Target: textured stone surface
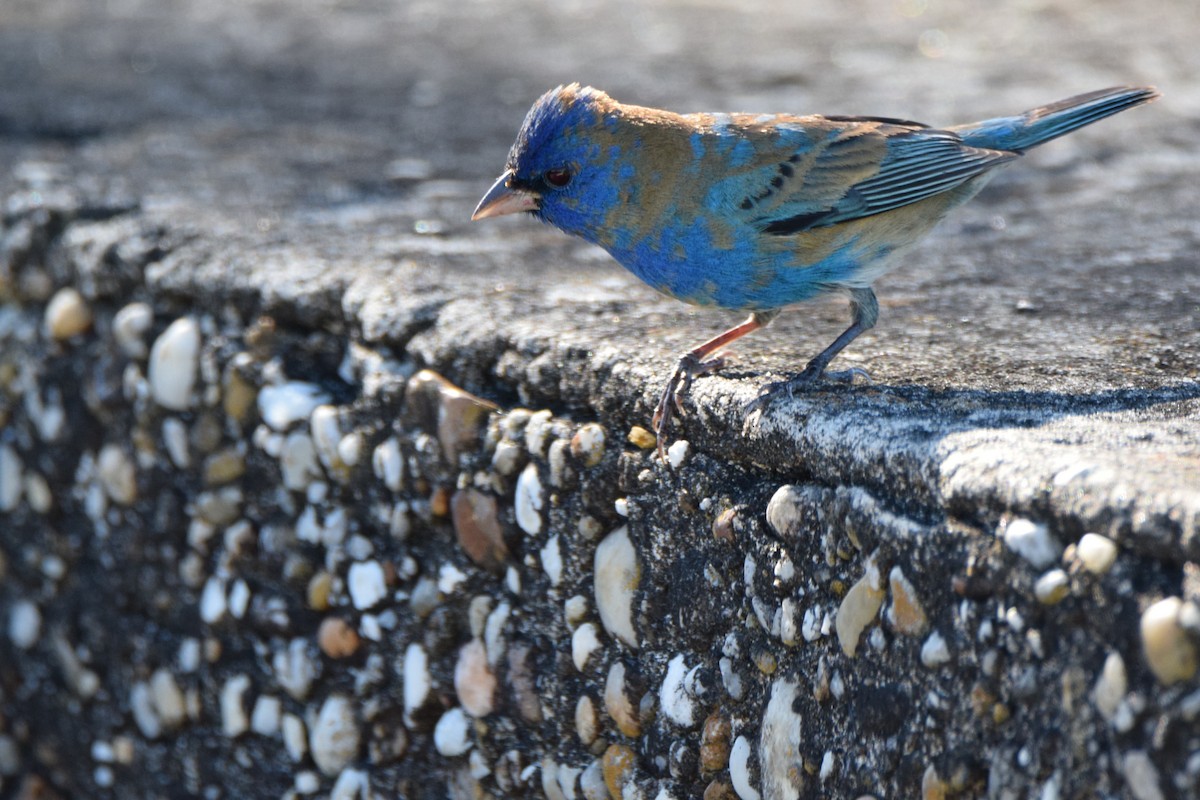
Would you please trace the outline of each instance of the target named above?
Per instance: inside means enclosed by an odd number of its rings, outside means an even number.
[[[1172,669],[1164,687],[1158,655],[1197,653],[1200,543],[1200,206],[1199,6],[1187,0],[1052,2],[1013,5],[704,3],[342,3],[8,0],[0,37],[0,795],[280,797],[291,790],[425,797],[783,797],[1186,796],[1200,782],[1195,668]],[[528,103],[555,82],[580,79],[625,101],[689,109],[887,114],[945,125],[1010,112],[1113,83],[1157,83],[1165,99],[1047,146],[1007,171],[879,283],[881,322],[842,358],[871,371],[872,384],[821,389],[746,416],[745,401],[828,342],[846,323],[839,300],[794,310],[745,342],[726,372],[696,381],[673,472],[644,448],[652,403],[676,355],[738,319],[656,297],[593,249],[528,220],[465,221],[497,171]],[[628,608],[638,650],[609,633],[590,602],[565,619],[568,598],[593,598],[596,545],[624,525],[641,571]],[[870,568],[884,596],[846,657],[834,626],[840,606]],[[1046,532],[1055,562],[1036,565],[1004,542],[1012,522]],[[1148,663],[1139,622],[1164,597],[1179,603]],[[340,619],[358,647],[321,650],[321,620]],[[494,695],[464,699],[469,674],[495,676]],[[902,635],[895,620],[916,597],[925,616]],[[583,624],[597,639],[577,661],[572,642]],[[596,706],[581,739],[576,711],[585,696]],[[370,602],[361,593],[359,564],[371,564]]]

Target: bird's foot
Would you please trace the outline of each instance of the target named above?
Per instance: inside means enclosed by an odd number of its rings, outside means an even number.
[[[837,371],[825,371],[810,364],[805,370],[789,379],[772,383],[765,386],[754,400],[747,404],[746,412],[764,411],[773,400],[781,395],[785,395],[789,398],[794,397],[796,392],[806,390],[822,381],[836,382],[850,384],[860,377],[869,382],[870,376],[866,370],[858,367]]]
[[[665,446],[673,415],[680,417],[686,415],[681,400],[688,392],[695,378],[717,371],[725,365],[725,358],[720,357],[703,360],[692,351],[681,358],[672,376],[664,388],[652,418],[652,424],[657,440],[657,451],[661,460],[666,461]]]

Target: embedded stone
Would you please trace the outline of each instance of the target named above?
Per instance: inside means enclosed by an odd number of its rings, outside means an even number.
[[[638,648],[638,639],[633,620],[633,601],[640,582],[641,570],[636,551],[630,539],[627,526],[622,526],[611,533],[597,546],[594,557],[594,588],[596,605],[602,624],[608,632],[634,649]]]
[[[500,521],[498,505],[494,496],[469,487],[455,492],[451,500],[451,517],[459,545],[473,562],[489,570],[499,570],[510,557]]]
[[[1142,614],[1140,626],[1143,649],[1148,665],[1161,684],[1169,685],[1190,679],[1196,674],[1198,661],[1196,647],[1189,637],[1189,633],[1180,622],[1181,613],[1185,607],[1183,601],[1176,597],[1168,597],[1152,605]]]

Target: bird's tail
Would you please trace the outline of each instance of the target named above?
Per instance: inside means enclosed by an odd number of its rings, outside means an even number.
[[[1153,100],[1160,96],[1158,91],[1152,87],[1113,87],[1076,96],[1030,110],[1021,115],[991,119],[952,128],[968,145],[989,149],[1021,152],[1117,113]]]

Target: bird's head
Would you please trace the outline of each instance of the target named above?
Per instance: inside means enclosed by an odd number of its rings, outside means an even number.
[[[505,170],[481,200],[472,215],[472,220],[528,211],[566,231],[592,239],[597,225],[615,196],[616,151],[611,143],[618,104],[601,91],[575,84],[555,88],[542,96],[529,111],[508,156]]]

